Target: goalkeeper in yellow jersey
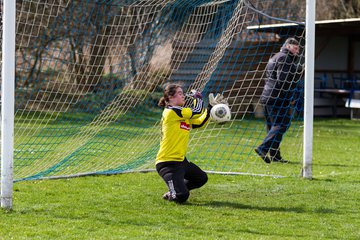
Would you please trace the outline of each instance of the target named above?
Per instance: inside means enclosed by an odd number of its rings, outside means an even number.
[[[191,128],[198,128],[203,126],[208,121],[211,107],[210,103],[208,109],[204,109],[202,97],[200,93],[193,90],[191,95],[194,99],[194,106],[190,108],[184,107],[185,101],[185,96],[180,85],[174,84],[168,84],[165,89],[163,96],[159,102],[159,106],[164,107],[161,123],[161,135],[160,147],[156,159],[156,169],[158,173],[164,180],[168,188],[168,192],[163,195],[164,199],[181,203],[185,202],[188,198],[192,189],[199,188],[205,184],[208,179],[207,174],[196,165],[186,159],[186,155],[189,138],[189,132]]]

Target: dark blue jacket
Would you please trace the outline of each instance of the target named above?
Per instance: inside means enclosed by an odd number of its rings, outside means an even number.
[[[262,95],[260,99],[260,103],[270,105],[275,105],[281,107],[289,107],[293,97],[297,83],[300,77],[301,77],[302,67],[299,63],[298,57],[294,55],[287,49],[284,46],[278,53],[271,57],[266,67],[266,80]]]

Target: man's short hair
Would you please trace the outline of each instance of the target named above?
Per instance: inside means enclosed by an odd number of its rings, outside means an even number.
[[[284,44],[286,45],[290,44],[291,45],[299,45],[299,43],[296,39],[291,37],[292,38],[288,38],[285,42]]]

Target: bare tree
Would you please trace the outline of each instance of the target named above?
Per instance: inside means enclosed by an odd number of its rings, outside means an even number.
[[[319,20],[343,19],[352,18],[356,18],[360,17],[360,1],[358,0],[335,0],[331,1],[327,0],[317,0],[317,8],[316,19]]]

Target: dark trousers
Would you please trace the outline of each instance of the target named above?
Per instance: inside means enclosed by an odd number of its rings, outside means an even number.
[[[280,146],[283,136],[286,132],[290,126],[291,122],[291,106],[286,107],[273,105],[264,105],[264,113],[266,121],[267,130],[267,134],[262,143],[258,148],[259,150],[266,154],[269,153],[272,159],[281,159]]]
[[[208,179],[207,174],[196,165],[190,162],[186,159],[182,162],[167,162],[157,163],[156,168],[158,173],[163,179],[168,187],[170,194],[174,197],[174,201],[181,203],[186,201],[190,194],[190,190],[201,187],[206,183]]]

